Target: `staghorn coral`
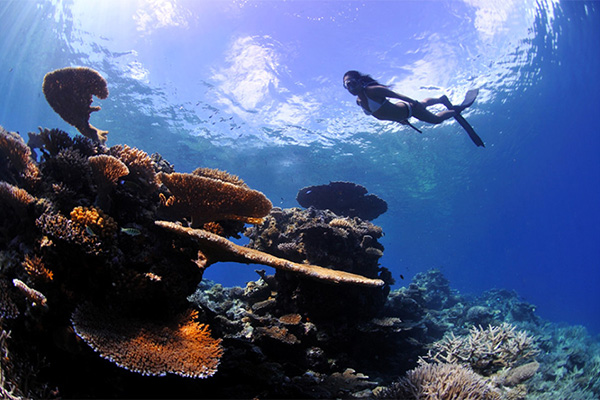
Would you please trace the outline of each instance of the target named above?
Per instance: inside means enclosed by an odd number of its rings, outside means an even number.
[[[168,199],[163,197],[163,204],[173,218],[191,218],[192,226],[196,226],[208,222],[224,220],[233,220],[256,224],[262,222],[262,217],[266,216],[272,208],[272,204],[261,192],[250,189],[245,185],[231,183],[223,180],[207,176],[208,172],[204,171],[205,177],[193,174],[173,173],[169,174],[159,173],[158,178],[169,190],[173,196]]]
[[[114,219],[107,215],[101,210],[91,207],[76,207],[71,211],[70,216],[72,221],[83,226],[87,229],[98,235],[102,238],[112,238],[117,232],[118,227]]]
[[[39,281],[48,282],[53,280],[53,272],[46,267],[43,260],[40,256],[36,255],[32,256],[26,255],[22,265],[24,269],[31,278],[35,281]]]
[[[349,182],[331,182],[326,185],[311,186],[300,189],[297,195],[297,200],[300,205],[305,208],[314,207],[321,210],[327,209],[339,215],[353,217],[358,217],[364,220],[372,220],[376,218],[387,211],[387,204],[385,201],[373,194],[366,195],[367,189],[360,185]]]
[[[93,95],[105,100],[108,96],[107,83],[101,75],[93,69],[81,67],[67,67],[50,72],[45,75],[42,88],[46,99],[54,111],[60,115],[63,120],[72,125],[83,135],[101,144],[106,142],[108,132],[97,129],[89,123],[90,113],[101,110],[99,106],[92,107]]]
[[[212,339],[207,325],[196,323],[197,311],[187,311],[166,325],[131,317],[125,318],[105,309],[101,310],[88,304],[84,304],[76,309],[72,315],[72,323],[76,334],[104,358],[109,360],[123,368],[145,375],[161,376],[171,373],[185,377],[200,378],[210,377],[216,372],[223,352],[220,339]]]
[[[376,398],[383,399],[418,400],[501,400],[500,394],[483,378],[467,368],[458,365],[441,363],[443,364],[423,364],[410,371],[403,377],[389,387],[375,392]]]
[[[516,327],[507,323],[503,323],[499,326],[490,326],[486,329],[473,326],[468,336],[456,336],[452,333],[445,335],[443,339],[434,343],[427,358],[438,362],[466,365],[484,376],[488,376],[504,367],[512,367],[518,363],[532,358],[539,353],[534,343],[534,338],[525,331],[516,331]]]
[[[377,287],[383,286],[384,282],[379,279],[372,279],[342,271],[325,268],[314,265],[296,263],[256,250],[237,245],[227,239],[203,230],[189,228],[167,221],[155,221],[156,225],[162,227],[178,234],[190,237],[199,243],[204,258],[200,263],[204,268],[216,262],[223,261],[230,261],[243,263],[267,265],[278,269],[295,273],[309,278],[337,284],[346,283],[364,286]]]
[[[22,184],[26,185],[28,189],[35,187],[40,178],[40,172],[32,158],[31,151],[20,136],[16,133],[6,131],[0,125],[0,177],[4,180],[14,184]]]

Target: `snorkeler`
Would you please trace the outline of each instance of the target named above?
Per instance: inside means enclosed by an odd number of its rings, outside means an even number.
[[[457,106],[452,105],[447,96],[443,95],[438,98],[428,98],[422,101],[418,101],[392,91],[386,86],[381,84],[371,77],[352,70],[345,73],[343,80],[344,87],[353,95],[357,96],[357,103],[367,115],[371,115],[380,120],[393,121],[409,126],[421,133],[423,133],[408,121],[410,117],[414,117],[424,122],[438,124],[450,118],[454,118],[467,132],[475,145],[485,147],[483,142],[470,125],[460,114],[465,109],[471,106],[479,93],[477,89],[468,91],[462,104]],[[448,110],[435,114],[427,110],[428,107],[437,104],[445,105]],[[388,98],[396,98],[402,101],[395,103],[389,102]]]

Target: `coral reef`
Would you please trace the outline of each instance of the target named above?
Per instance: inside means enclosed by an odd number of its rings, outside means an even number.
[[[89,119],[92,112],[99,111],[100,107],[96,106],[92,107],[93,95],[105,100],[108,96],[107,83],[101,75],[93,69],[80,67],[67,67],[50,72],[45,75],[42,88],[46,99],[55,112],[68,123],[76,128],[83,135],[96,142],[104,144],[107,138],[108,131],[102,131],[89,124]]]
[[[341,271],[308,264],[299,264],[253,249],[239,246],[220,236],[203,230],[188,228],[166,221],[156,221],[156,225],[185,236],[191,237],[199,243],[198,259],[196,261],[201,270],[218,261],[232,261],[244,263],[264,264],[281,270],[308,277],[312,279],[325,281],[331,283],[345,283],[362,286],[370,286],[379,287],[385,285],[381,279],[370,279],[362,276]]]
[[[339,215],[331,210],[274,208],[262,193],[249,188],[240,178],[219,170],[200,168],[189,174],[178,174],[164,158],[122,144],[109,148],[80,135],[71,138],[65,132],[40,128],[38,133],[30,133],[28,147],[19,135],[0,130],[0,398],[369,398],[376,397],[409,398],[594,399],[600,397],[600,343],[581,327],[557,327],[536,316],[535,307],[508,290],[493,289],[477,297],[467,297],[454,290],[439,269],[418,273],[408,286],[391,291],[392,274],[378,263],[385,248],[379,243],[383,229],[358,216]],[[87,129],[92,93],[102,90],[102,82],[92,73],[91,86],[76,80],[89,73],[78,70],[47,76],[51,95],[80,101],[77,106],[61,103],[57,107]],[[274,275],[258,270],[259,278],[243,287],[226,288],[202,278],[205,266],[228,260],[276,267]],[[242,233],[246,223],[256,224],[246,229],[249,245],[240,247],[225,238]],[[58,78],[72,79],[60,90]]]
[[[341,216],[352,217],[358,217],[364,220],[372,220],[376,218],[387,211],[387,204],[385,201],[373,194],[367,194],[367,189],[360,185],[350,182],[331,182],[326,185],[311,186],[300,189],[296,199],[301,206],[307,208],[312,207],[322,210],[329,210]]]
[[[301,311],[314,318],[337,316],[342,319],[352,313],[352,319],[358,316],[373,317],[384,304],[392,280],[388,270],[379,266],[378,260],[383,253],[383,246],[376,240],[382,236],[381,228],[358,218],[343,218],[329,211],[322,211],[311,208],[307,210],[274,208],[261,225],[249,228],[245,234],[251,239],[248,246],[259,250],[303,264],[322,265],[370,278],[383,281],[379,288],[324,288],[323,284],[288,274],[284,271],[277,271],[275,276],[281,296],[277,299],[279,307],[287,313],[298,313]]]

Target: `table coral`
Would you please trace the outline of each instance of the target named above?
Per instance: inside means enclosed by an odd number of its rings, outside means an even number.
[[[296,263],[253,249],[237,245],[230,241],[218,235],[202,230],[189,228],[167,221],[156,221],[156,225],[167,229],[178,234],[190,237],[197,241],[204,258],[202,266],[206,267],[216,262],[223,261],[231,261],[252,264],[261,264],[297,274],[313,279],[334,283],[345,283],[373,287],[379,287],[385,285],[382,280],[368,278],[343,271],[313,265]]]
[[[101,144],[106,142],[108,132],[97,129],[89,123],[90,113],[101,110],[99,106],[92,107],[93,95],[105,100],[108,96],[107,83],[101,75],[93,69],[81,67],[67,67],[50,72],[44,76],[43,91],[47,101],[53,109],[57,113],[68,123],[72,125],[83,135]]]
[[[187,311],[169,323],[147,321],[131,317],[125,318],[105,309],[101,310],[88,304],[77,307],[72,316],[73,327],[79,336],[103,357],[128,370],[145,375],[165,375],[170,372],[184,377],[205,378],[212,376],[217,370],[223,352],[220,339],[212,339],[207,325],[196,323],[197,311]]]
[[[360,185],[350,182],[330,182],[329,184],[323,185],[311,186],[300,189],[296,199],[301,206],[307,208],[311,206],[321,210],[327,209],[339,215],[353,217],[358,217],[364,220],[372,220],[376,218],[387,211],[387,204],[385,201],[373,194],[367,194],[367,189]]]
[[[194,174],[176,173],[159,173],[158,178],[169,190],[173,196],[167,199],[163,197],[163,204],[168,212],[175,218],[191,218],[192,226],[197,226],[207,222],[225,220],[235,220],[254,224],[262,222],[262,218],[268,214],[272,207],[272,203],[260,192],[249,188],[244,184],[237,184],[210,176],[206,173],[202,176]]]

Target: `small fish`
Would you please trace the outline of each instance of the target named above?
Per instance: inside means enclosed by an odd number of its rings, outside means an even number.
[[[123,228],[122,226],[121,231],[121,232],[126,234],[130,236],[137,236],[141,234],[141,231],[137,229],[133,228]]]
[[[92,227],[86,226],[85,229],[88,234],[93,237],[97,236],[91,228]]]
[[[404,276],[401,274],[400,273],[400,277],[403,281],[404,280]]]

